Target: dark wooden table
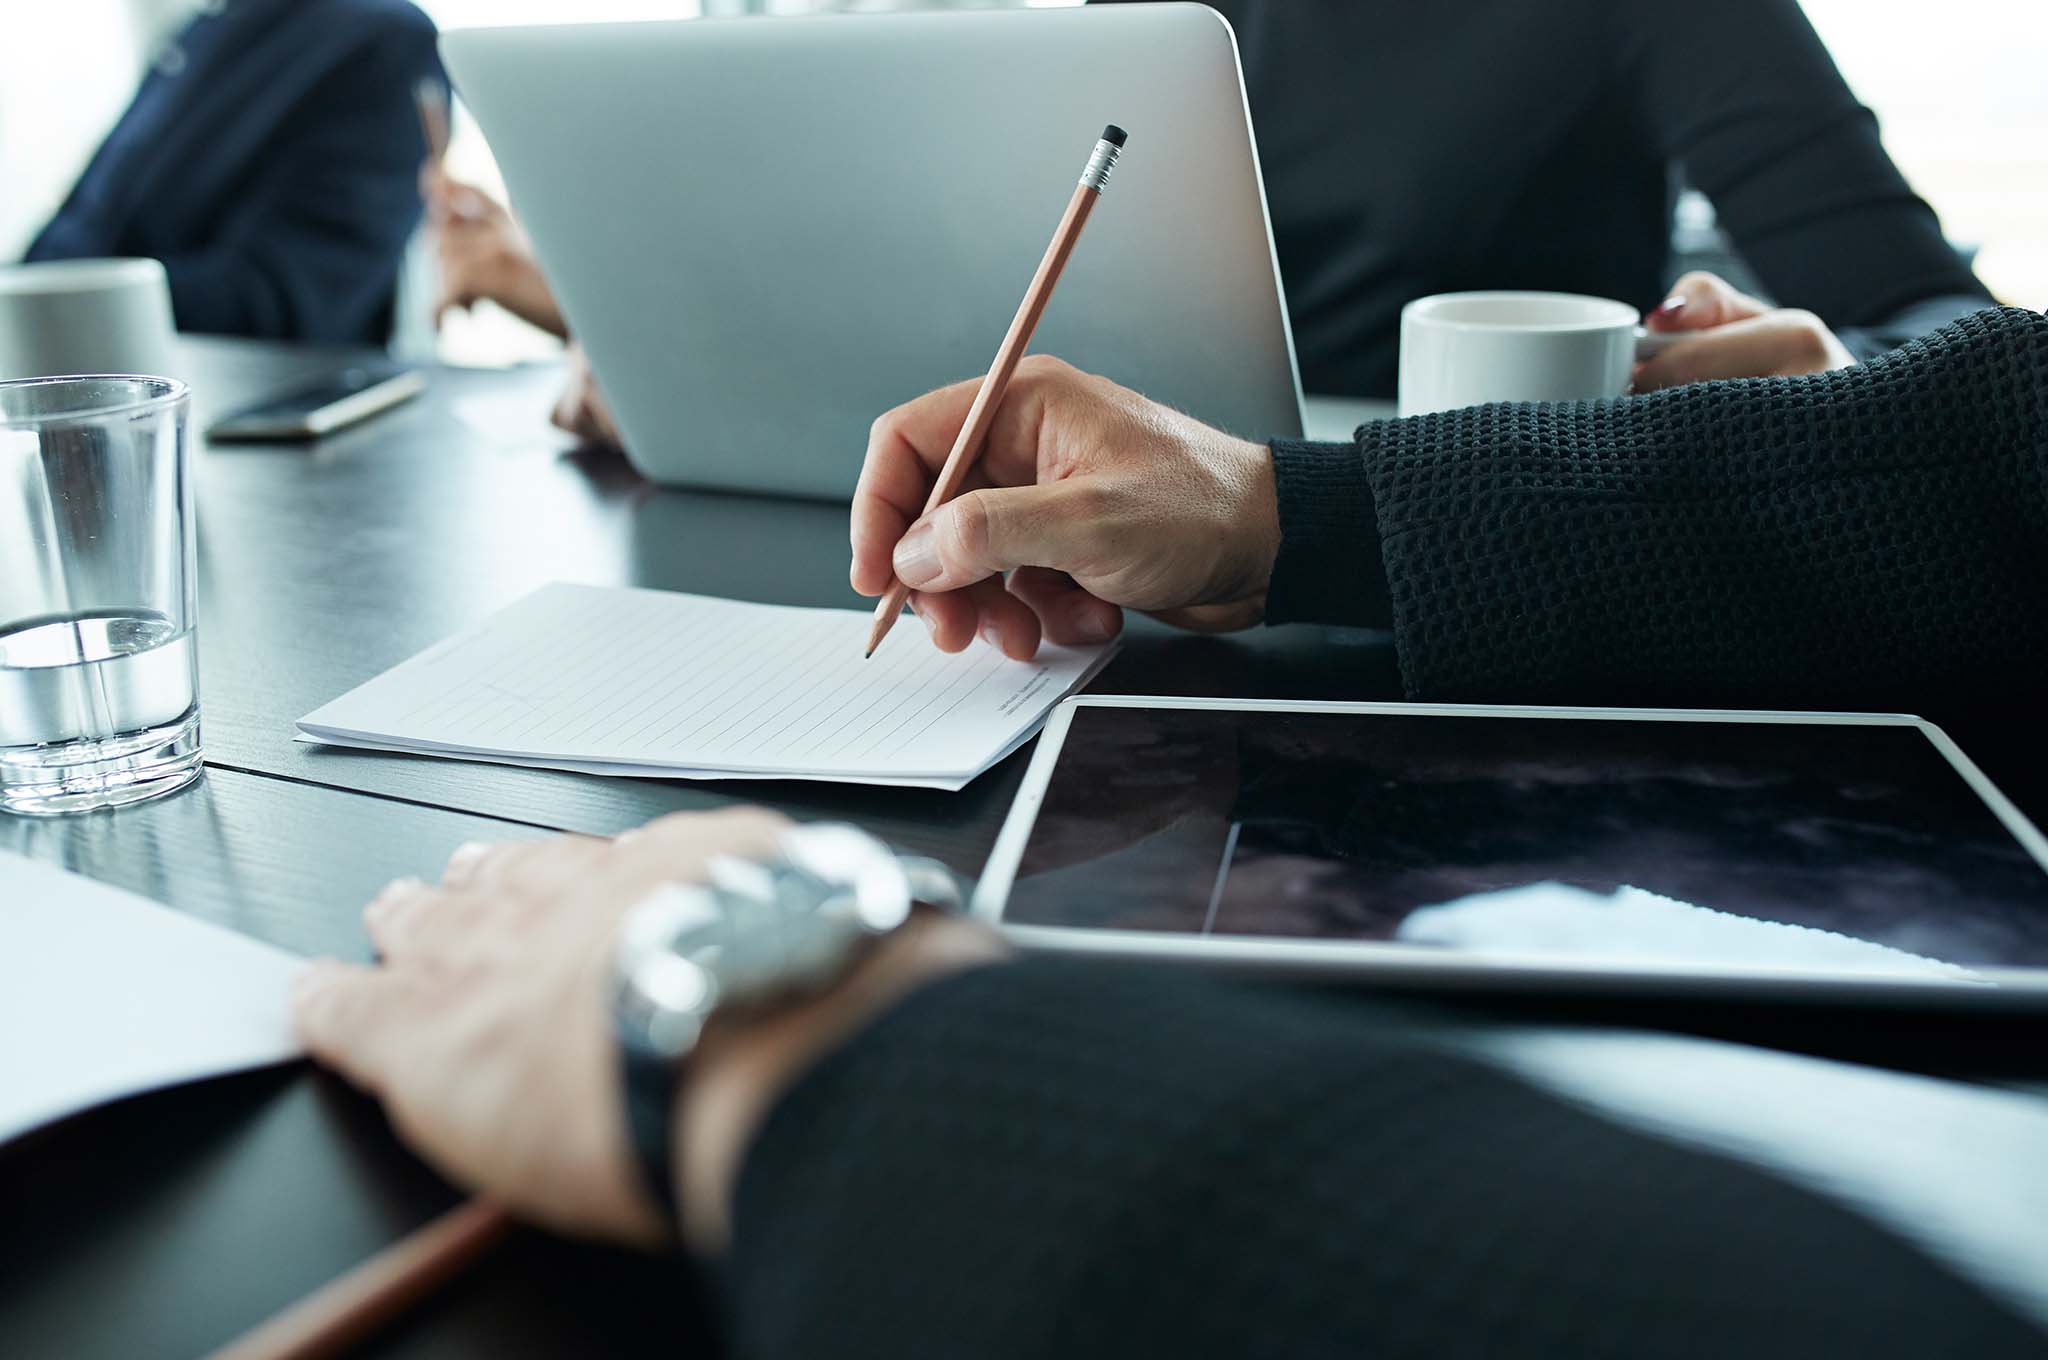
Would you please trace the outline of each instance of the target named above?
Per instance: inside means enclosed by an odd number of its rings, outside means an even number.
[[[202,447],[196,455],[200,527],[202,712],[208,772],[191,790],[143,807],[54,822],[0,818],[0,843],[302,952],[367,957],[358,908],[388,878],[435,871],[458,843],[566,830],[610,834],[665,812],[745,799],[772,803],[799,818],[842,817],[972,874],[981,865],[1024,768],[1021,752],[959,794],[822,785],[640,781],[322,749],[293,742],[293,721],[334,696],[548,580],[644,585],[782,603],[851,605],[843,507],[654,489],[617,456],[577,451],[538,422],[557,375],[526,368],[504,372],[437,370],[422,400],[311,447]],[[454,1192],[397,1145],[374,1107],[332,1079],[298,1067],[141,1097],[44,1129],[0,1151],[0,1355],[45,1357],[190,1355],[218,1344],[447,1207]],[[661,1335],[701,1336],[700,1306],[684,1274],[669,1264],[527,1234],[377,1344],[381,1355],[607,1354]],[[1467,1011],[1501,1025],[1562,1019],[1685,1030],[2037,1091],[2048,1101],[2048,1032],[2031,1023],[1954,1017],[1505,1002]],[[1097,688],[1114,691],[1376,699],[1399,692],[1386,636],[1291,627],[1226,639],[1190,638],[1141,622]],[[198,422],[347,358],[344,353],[224,342],[190,344]],[[2036,820],[2048,820],[2048,778],[2002,716],[1959,715],[1949,727]],[[854,431],[843,456],[857,461],[864,432]]]

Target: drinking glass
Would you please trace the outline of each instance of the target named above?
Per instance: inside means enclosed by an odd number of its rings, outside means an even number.
[[[194,633],[196,586],[192,490],[187,457],[189,390],[173,379],[132,376],[87,376],[0,382],[0,811],[52,814],[118,806],[169,793],[196,778],[201,768]]]

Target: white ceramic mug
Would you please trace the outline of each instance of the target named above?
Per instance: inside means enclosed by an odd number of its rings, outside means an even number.
[[[1620,396],[1629,390],[1634,362],[1661,349],[1666,337],[1644,334],[1637,309],[1619,301],[1575,294],[1525,291],[1492,291],[1435,295],[1410,302],[1402,309],[1397,411],[1403,417],[1497,401],[1567,401]]]
[[[0,267],[0,380],[63,375],[122,374],[177,377],[170,289],[163,265],[154,259],[128,258],[51,261]]]

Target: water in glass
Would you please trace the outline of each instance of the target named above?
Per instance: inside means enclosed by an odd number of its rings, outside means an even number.
[[[183,386],[160,378],[83,378],[0,384],[0,810],[42,815],[116,806],[163,794],[190,781],[200,772],[190,486],[185,463]]]

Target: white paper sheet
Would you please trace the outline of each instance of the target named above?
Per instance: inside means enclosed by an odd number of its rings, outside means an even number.
[[[288,1060],[300,1052],[289,1027],[288,989],[305,962],[292,954],[58,868],[0,850],[0,1143],[70,1114],[131,1094]]]
[[[921,637],[893,634],[872,659],[862,659],[870,618],[864,611],[790,608],[657,591],[555,584],[537,591],[478,625],[406,661],[300,720],[299,731],[320,742],[625,775],[700,778],[787,778],[959,788],[1030,737],[1055,702],[1081,685],[1109,658],[1112,648],[1044,648],[1033,662],[1015,662],[979,642],[958,656],[942,655]]]
[[[834,774],[772,775],[738,771],[638,765],[615,762],[583,762],[490,754],[462,753],[461,760],[613,777],[708,780],[754,780],[776,778],[799,778],[807,782],[846,783],[880,787],[922,788],[956,793],[975,777],[912,777],[872,774],[855,776]],[[300,732],[293,740],[306,745],[328,745],[400,755],[447,754],[357,738],[324,740]],[[991,766],[1011,753],[1036,733],[1036,727],[1023,732],[990,762]]]

